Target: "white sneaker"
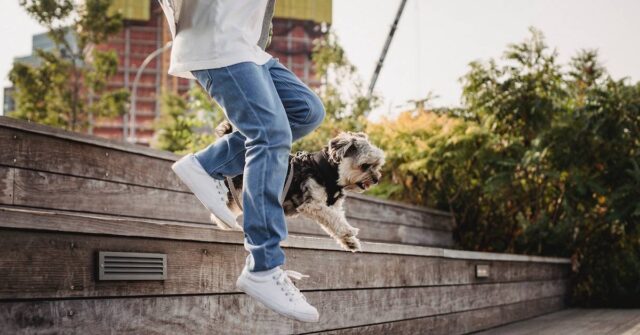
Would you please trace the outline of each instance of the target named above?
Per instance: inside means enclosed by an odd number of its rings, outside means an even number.
[[[193,153],[186,155],[177,161],[172,165],[172,169],[208,210],[213,214],[211,217],[217,219],[216,222],[222,229],[241,229],[236,222],[236,217],[227,206],[228,198],[228,190],[223,180],[219,180],[212,177],[207,173],[198,161]]]
[[[307,276],[294,271],[288,270],[284,271],[278,267],[270,274],[261,276],[251,274],[246,265],[236,283],[238,289],[256,299],[267,307],[280,314],[293,319],[306,322],[318,322],[319,318],[319,314],[315,307],[309,304],[304,296],[295,286],[289,277],[296,279],[300,279]]]

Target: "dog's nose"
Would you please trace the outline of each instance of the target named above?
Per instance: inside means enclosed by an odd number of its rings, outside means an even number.
[[[373,183],[376,184],[378,183],[379,179],[375,176],[373,176],[372,179]]]

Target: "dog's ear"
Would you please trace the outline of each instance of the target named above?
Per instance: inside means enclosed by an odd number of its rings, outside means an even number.
[[[332,139],[330,141],[328,146],[329,150],[328,150],[330,158],[339,163],[341,159],[353,155],[358,151],[355,145],[355,138],[347,133],[341,132],[339,135]]]
[[[368,135],[366,133],[362,132],[352,132],[350,131],[349,133],[350,135],[360,137],[365,139],[368,140]]]

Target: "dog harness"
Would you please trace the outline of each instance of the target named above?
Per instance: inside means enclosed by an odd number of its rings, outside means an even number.
[[[290,163],[288,171],[288,176],[284,186],[283,192],[280,200],[281,206],[284,202],[284,200],[288,191],[293,178],[293,170],[294,168],[293,163],[293,159],[290,159]],[[237,206],[243,211],[242,201],[241,197],[238,192],[235,186],[231,177],[226,176],[227,182],[230,190],[232,194],[234,200]],[[290,155],[290,158],[293,158],[293,155]],[[244,182],[243,185],[244,187]]]
[[[317,152],[313,156],[313,160],[317,166],[317,170],[316,172],[319,176],[319,180],[322,180],[327,194],[327,199],[326,206],[332,206],[342,195],[342,186],[338,185],[339,174],[338,167],[332,164],[329,159],[329,155],[326,148]]]

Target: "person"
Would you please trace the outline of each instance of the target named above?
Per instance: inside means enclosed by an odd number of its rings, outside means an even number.
[[[281,199],[288,168],[288,159],[293,142],[315,130],[324,120],[325,110],[318,96],[276,59],[264,50],[274,7],[274,0],[159,0],[165,15],[173,38],[168,74],[197,80],[208,93],[223,107],[225,115],[235,130],[200,151],[186,155],[173,165],[173,170],[205,206],[225,225],[235,226],[235,217],[225,204],[227,189],[223,181],[225,177],[243,174],[243,190],[242,194],[243,214],[244,246],[249,253],[244,267],[236,283],[237,288],[280,314],[300,321],[318,322],[319,313],[306,299],[289,277],[298,278],[305,275],[281,268],[285,262],[285,254],[279,243],[288,235]]]

